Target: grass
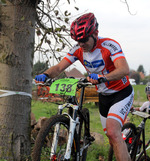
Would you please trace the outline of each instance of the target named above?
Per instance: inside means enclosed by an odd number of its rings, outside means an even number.
[[[90,112],[90,126],[91,132],[96,132],[101,134],[102,135],[103,135],[105,142],[104,140],[104,145],[101,146],[97,144],[93,143],[89,148],[88,152],[87,161],[91,161],[91,157],[93,161],[99,161],[100,158],[98,157],[102,156],[103,158],[100,159],[107,160],[109,145],[108,139],[105,134],[102,128],[102,126],[100,120],[99,111],[97,105],[96,107],[94,103],[87,103],[89,104],[85,104],[84,107],[88,108]],[[58,105],[53,103],[37,101],[32,100],[32,111],[34,114],[37,120],[41,117],[51,117],[51,115],[55,115],[57,113],[57,109]],[[143,85],[137,85],[133,86],[135,92],[135,96],[134,101],[138,101],[143,102],[147,100],[146,98],[145,91],[145,86]],[[146,139],[147,141],[150,135],[150,127],[149,129],[150,120],[147,120],[146,127]],[[129,114],[130,119],[137,125],[139,124],[141,119],[140,119],[137,117],[130,115]]]
[[[146,85],[133,85],[134,91],[134,101],[139,102],[145,102],[147,100],[145,92],[145,89]]]
[[[54,103],[44,102],[32,100],[32,111],[34,114],[37,121],[40,117],[48,117],[48,118],[57,113],[57,107],[58,105]]]
[[[108,146],[105,145],[101,146],[97,144],[95,144],[93,143],[88,149],[88,153],[86,161],[100,161],[101,159],[101,161],[105,160],[106,161],[107,160],[108,152]]]

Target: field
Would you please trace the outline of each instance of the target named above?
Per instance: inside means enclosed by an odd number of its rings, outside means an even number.
[[[90,113],[90,122],[91,132],[94,132],[102,135],[104,139],[104,141],[103,145],[100,145],[96,143],[92,144],[89,148],[87,161],[99,161],[99,160],[103,161],[107,160],[107,159],[109,144],[108,140],[102,129],[102,126],[100,120],[98,108],[94,103],[88,103],[83,106],[85,106],[89,109]],[[46,116],[44,117],[49,117],[52,115],[56,114],[58,105],[53,103],[44,102],[44,103],[40,101],[34,101],[33,99],[32,104],[32,111],[34,114],[37,120],[41,117]],[[145,90],[145,86],[143,85],[136,85],[134,86],[135,96],[134,102],[135,101],[136,103],[137,104],[133,106],[137,106],[142,102],[146,101]],[[129,115],[131,121],[138,125],[140,121],[141,120],[137,117]],[[146,128],[146,138],[147,140],[149,135],[150,137],[150,131],[149,127],[150,123],[150,120],[148,120]],[[93,158],[92,160],[90,159]]]
[[[143,85],[135,85],[133,86],[134,90],[134,104],[138,105],[141,104],[141,103],[146,101],[147,100],[145,92],[145,87],[147,86]]]

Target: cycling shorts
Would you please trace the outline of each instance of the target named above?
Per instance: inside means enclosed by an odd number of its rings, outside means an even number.
[[[107,118],[115,119],[116,120],[123,126],[125,120],[128,114],[133,103],[134,93],[133,89],[131,85],[128,86],[122,90],[113,94],[109,95],[106,96],[106,95],[99,94],[99,107],[100,117],[103,128],[103,129],[106,133],[106,122]]]

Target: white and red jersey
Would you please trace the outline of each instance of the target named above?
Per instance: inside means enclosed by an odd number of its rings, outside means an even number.
[[[106,38],[98,37],[96,47],[90,52],[83,52],[82,48],[77,44],[77,45],[73,47],[70,51],[65,57],[64,59],[66,59],[71,64],[78,60],[81,62],[89,74],[90,73],[94,73],[102,75],[105,75],[109,73],[115,69],[114,62],[118,59],[120,59],[125,58],[124,54],[122,51],[121,47],[118,42],[109,38]],[[104,83],[98,84],[97,87],[98,90],[97,91],[105,95],[109,94],[114,93],[123,89],[129,85],[129,80],[128,76],[126,76],[120,80],[115,81],[111,81]]]

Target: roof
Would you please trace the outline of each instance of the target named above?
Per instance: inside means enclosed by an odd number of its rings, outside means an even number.
[[[73,77],[78,79],[82,78],[86,78],[85,77],[80,71],[75,68],[73,68],[73,69],[69,71],[70,72],[65,71],[66,76],[69,77]]]

